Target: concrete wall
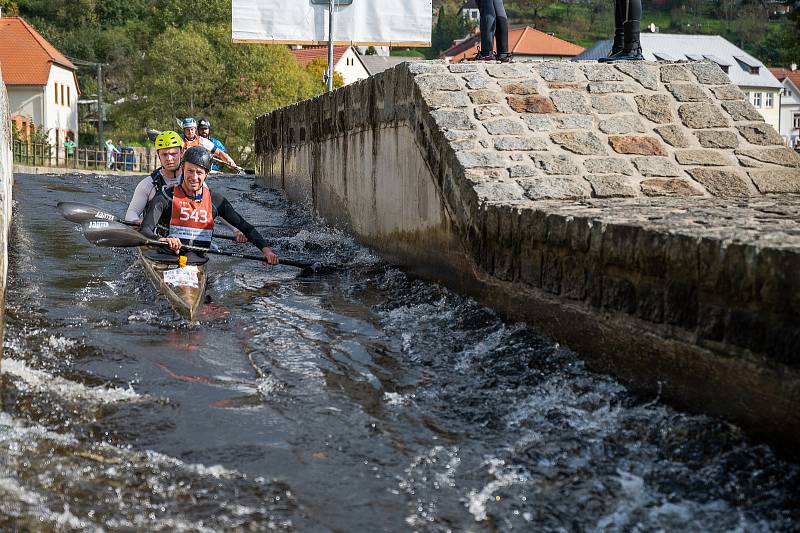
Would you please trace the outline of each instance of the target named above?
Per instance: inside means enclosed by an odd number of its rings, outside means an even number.
[[[40,126],[44,124],[45,114],[44,89],[40,86],[15,86],[8,89],[8,95],[10,102],[11,115],[15,116],[19,115],[31,118],[33,123]]]
[[[0,71],[0,343],[2,341],[5,307],[6,278],[8,265],[8,239],[11,221],[11,207],[13,178],[12,169],[11,136],[10,114],[7,94],[2,79],[2,75]]]
[[[310,201],[319,216],[349,231],[396,263],[473,296],[514,320],[522,320],[580,352],[591,364],[687,409],[727,416],[761,437],[796,454],[800,435],[800,157],[781,145],[781,140],[718,67],[709,63],[684,65],[647,63],[610,66],[556,62],[511,65],[421,62],[402,65],[344,89],[259,117],[256,126],[257,172],[261,185],[284,188],[290,201]]]

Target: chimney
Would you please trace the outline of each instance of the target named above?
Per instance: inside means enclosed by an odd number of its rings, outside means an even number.
[[[792,71],[796,71],[797,69],[797,65],[796,63],[792,63],[790,66],[790,70]]]

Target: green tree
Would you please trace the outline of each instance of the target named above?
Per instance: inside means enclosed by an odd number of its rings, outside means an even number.
[[[457,13],[450,15],[446,13],[444,6],[440,7],[438,16],[432,34],[431,57],[437,57],[443,51],[451,47],[454,40],[462,38],[470,34],[475,28],[475,23],[462,16]]]
[[[316,58],[309,63],[306,67],[306,71],[311,75],[314,80],[318,80],[323,85],[323,89],[327,90],[324,80],[324,75],[328,67],[327,63],[327,59],[320,58]],[[334,70],[334,88],[339,88],[344,86],[344,80],[340,73],[339,73]]]

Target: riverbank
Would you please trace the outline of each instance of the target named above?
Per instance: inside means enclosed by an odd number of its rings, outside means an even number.
[[[120,171],[113,171],[105,169],[88,170],[57,167],[45,166],[34,166],[13,164],[13,173],[18,174],[32,174],[55,175],[66,175],[70,174],[93,175],[126,176],[143,176],[148,173],[142,172]]]

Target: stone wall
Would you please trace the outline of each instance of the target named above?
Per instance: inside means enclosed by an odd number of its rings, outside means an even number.
[[[11,209],[13,176],[12,171],[13,165],[11,147],[11,130],[10,113],[6,89],[2,79],[2,73],[0,70],[0,342],[2,342],[4,320],[6,279],[8,264],[8,242],[11,220]]]
[[[319,215],[349,230],[399,264],[471,294],[514,319],[524,320],[577,350],[594,365],[690,409],[725,415],[774,443],[800,442],[800,198],[800,157],[788,148],[714,63],[629,63],[609,65],[563,62],[505,64],[420,62],[401,66],[333,93],[258,118],[256,129],[257,169],[263,185],[285,188],[290,199],[310,202]]]

